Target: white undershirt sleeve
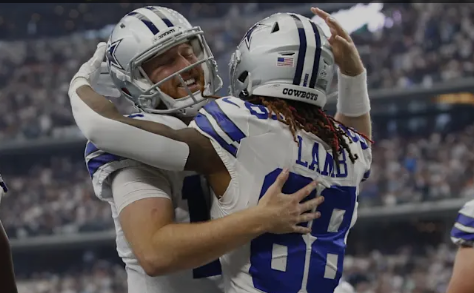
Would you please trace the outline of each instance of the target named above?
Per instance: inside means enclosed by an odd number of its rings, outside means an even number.
[[[182,142],[176,141],[114,120],[106,118],[97,113],[87,106],[77,94],[75,90],[70,90],[69,94],[74,118],[83,135],[101,150],[127,158],[132,159],[157,168],[174,171],[183,171],[189,154],[189,148],[187,144]]]
[[[142,167],[131,167],[117,171],[112,178],[111,187],[114,200],[118,214],[127,206],[136,201],[147,198],[167,198],[171,200],[171,185],[168,179],[164,175],[159,172]]]

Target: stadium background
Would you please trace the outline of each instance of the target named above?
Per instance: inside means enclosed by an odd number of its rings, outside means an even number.
[[[395,4],[346,4],[324,3],[319,7],[338,14],[345,27],[351,31],[368,71],[374,126],[374,161],[370,179],[364,184],[360,196],[359,220],[350,235],[344,277],[356,287],[358,293],[424,293],[445,292],[456,249],[449,241],[449,232],[457,210],[465,202],[474,196],[474,152],[470,151],[474,143],[474,78],[474,56],[472,52],[474,36],[474,4],[411,3]],[[95,200],[83,159],[84,139],[74,124],[67,96],[68,83],[80,65],[91,56],[97,43],[107,37],[112,25],[129,11],[151,3],[119,3],[5,4],[0,5],[0,162],[0,171],[11,190],[0,206],[0,215],[11,239],[20,293],[126,293],[126,278],[121,261],[117,259],[109,205]],[[219,65],[222,77],[226,80],[229,56],[248,27],[256,21],[275,12],[297,12],[311,17],[308,3],[243,3],[237,4],[207,3],[161,3],[182,12],[193,24],[202,26]],[[121,108],[127,112],[131,108],[122,102]],[[334,100],[327,108],[334,112]]]

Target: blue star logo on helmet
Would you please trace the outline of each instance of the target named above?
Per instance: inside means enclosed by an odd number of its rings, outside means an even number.
[[[111,43],[107,50],[108,61],[110,66],[114,66],[122,70],[125,70],[119,62],[116,56],[116,51],[119,45],[123,39],[120,39]]]
[[[254,33],[257,28],[262,29],[260,28],[268,27],[270,26],[265,24],[259,23],[257,23],[248,30],[244,37],[243,42],[244,40],[246,44],[248,49],[250,49],[250,45],[253,33]]]

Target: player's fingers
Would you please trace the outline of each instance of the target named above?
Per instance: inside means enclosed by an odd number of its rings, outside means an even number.
[[[96,68],[100,68],[100,66],[102,62],[105,55],[106,47],[106,43],[104,42],[100,42],[97,46],[97,48],[91,60],[92,62],[92,64],[91,65]]]
[[[281,191],[289,176],[289,170],[286,168],[284,168],[278,176],[273,184],[271,185],[269,189]]]
[[[315,198],[307,201],[300,204],[301,210],[301,212],[311,211],[312,210],[324,202],[324,198],[323,196],[319,196]]]
[[[304,227],[296,225],[294,226],[293,227],[293,232],[295,233],[306,234],[311,233],[311,228]]]
[[[312,7],[311,10],[312,12],[320,17],[325,20],[329,17],[330,17],[330,14],[318,8],[314,7]]]
[[[328,40],[331,45],[332,45],[335,40],[335,33],[334,35],[331,31],[331,35]]]
[[[305,213],[300,215],[298,219],[297,223],[303,223],[311,221],[315,219],[320,218],[321,214],[320,212],[314,212],[312,213]]]
[[[327,22],[328,26],[336,31],[336,34],[351,42],[352,40],[350,36],[347,32],[347,31],[343,29],[339,22],[332,17],[329,17],[326,22]]]
[[[313,181],[307,185],[293,194],[293,197],[296,197],[297,200],[300,201],[304,199],[306,197],[312,192],[316,189],[317,185],[317,181]]]
[[[347,41],[347,40],[343,38],[339,35],[336,35],[334,39],[334,42],[338,42],[339,43],[345,47],[349,48],[351,47],[351,43]]]

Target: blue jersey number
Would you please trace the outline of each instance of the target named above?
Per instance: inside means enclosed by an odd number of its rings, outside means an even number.
[[[255,288],[268,293],[292,293],[303,292],[332,293],[337,286],[341,276],[345,246],[345,238],[349,229],[356,202],[356,187],[325,188],[321,195],[325,197],[325,201],[317,208],[321,213],[321,217],[313,222],[311,235],[289,234],[283,235],[265,234],[255,239],[251,242],[250,272]],[[291,172],[289,178],[283,189],[284,193],[291,194],[310,183],[312,179]],[[261,198],[282,170],[276,169],[265,177],[260,196]],[[312,192],[306,200],[316,197],[316,192]]]
[[[190,176],[185,178],[183,183],[182,196],[184,200],[187,200],[188,204],[190,219],[190,223],[201,222],[210,220],[210,212],[208,207],[206,201],[201,182],[199,174],[194,176]],[[216,260],[208,264],[197,268],[193,270],[193,278],[197,279],[220,275],[221,273],[221,265],[219,260]]]

